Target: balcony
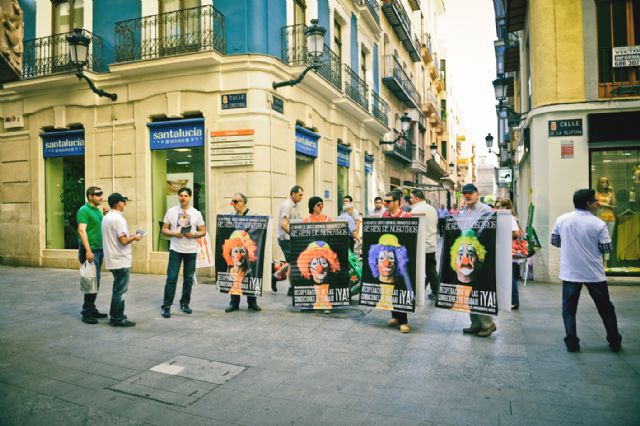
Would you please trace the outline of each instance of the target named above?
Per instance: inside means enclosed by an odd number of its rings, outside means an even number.
[[[425,98],[424,96],[421,110],[423,111],[426,116],[429,116],[437,111],[437,99],[434,93],[431,89],[427,89]]]
[[[181,10],[124,21],[116,22],[115,63],[151,59],[195,52],[214,51],[224,54],[226,50],[225,25],[225,16],[211,5]]]
[[[440,77],[440,73],[437,54],[434,53],[432,62],[429,65],[429,70],[430,76],[434,81],[438,79]]]
[[[416,11],[420,10],[421,7],[420,0],[408,0],[410,7],[411,5],[412,11]]]
[[[68,32],[24,41],[23,48],[23,79],[31,79],[66,72],[75,71],[76,67],[70,63],[69,49],[67,38],[73,32]],[[83,34],[91,39],[90,49],[88,56],[87,69],[96,73],[108,71],[103,61],[103,39],[87,30],[83,30]]]
[[[391,145],[384,145],[384,151],[385,155],[400,161],[408,163],[412,163],[413,155],[414,145],[409,139],[400,138],[395,144]]]
[[[433,53],[431,37],[430,33],[423,33],[421,43],[422,47],[421,51],[423,60],[427,65],[433,61]]]
[[[420,47],[415,42],[412,36],[411,23],[406,11],[399,0],[384,0],[381,10],[391,25],[394,31],[414,62],[418,62],[421,60]]]
[[[376,92],[372,91],[372,114],[374,117],[376,119],[386,127],[388,127],[388,105]]]
[[[424,149],[414,145],[413,148],[413,153],[414,155],[411,162],[410,169],[415,172],[422,173],[426,173],[427,169],[425,150]]]
[[[512,33],[509,33],[505,43],[504,66],[506,72],[518,71],[520,66],[520,59],[519,40],[516,34]]]
[[[379,13],[380,7],[377,0],[357,0],[356,3],[357,6],[365,20],[367,20],[372,28],[379,28],[380,22],[380,17]]]
[[[368,93],[369,91],[368,86],[350,67],[345,64],[344,66],[345,76],[345,94],[352,100],[363,108],[368,111],[369,105]]]
[[[306,26],[302,24],[287,26],[281,28],[281,41],[282,45],[281,56],[281,60],[291,66],[305,66],[309,64],[310,60],[307,50],[305,32]],[[323,54],[319,60],[320,66],[315,72],[336,88],[337,90],[342,91],[342,66],[340,58],[325,44]]]
[[[382,81],[397,98],[402,102],[415,108],[420,109],[421,103],[420,95],[411,81],[396,59],[393,55],[387,55],[384,57],[385,63],[384,73]]]

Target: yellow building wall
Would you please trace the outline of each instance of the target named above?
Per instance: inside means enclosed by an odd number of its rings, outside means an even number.
[[[582,0],[538,0],[529,2],[529,17],[531,60],[532,98],[532,108],[549,104],[580,101],[585,100],[584,77],[584,53],[582,9]]]

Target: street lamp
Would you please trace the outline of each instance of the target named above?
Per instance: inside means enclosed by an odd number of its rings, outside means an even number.
[[[489,151],[491,151],[493,143],[494,137],[490,134],[492,133],[488,133],[486,137],[485,136],[486,145]]]
[[[508,114],[508,122],[511,127],[516,127],[527,113],[519,113],[504,103],[507,97],[508,86],[514,81],[510,78],[506,78],[500,74],[497,79],[492,82],[496,98],[498,101],[496,108],[498,111],[505,110]]]
[[[453,162],[450,162],[449,165],[449,173],[450,175],[453,174],[455,165]]]
[[[411,118],[406,111],[400,119],[401,123],[401,131],[397,133],[397,136],[393,141],[381,140],[378,142],[382,145],[392,145],[396,143],[399,139],[405,137],[410,128],[411,122]]]
[[[85,79],[93,92],[99,96],[103,97],[107,97],[113,101],[117,101],[117,94],[113,93],[109,93],[96,87],[94,83],[83,73],[83,69],[86,65],[88,58],[89,44],[90,46],[91,39],[85,35],[82,29],[77,29],[76,27],[71,35],[66,38],[69,46],[70,58],[71,63],[77,67],[76,76],[80,79]]]
[[[326,32],[325,28],[318,25],[318,19],[312,19],[311,22],[312,25],[306,28],[305,32],[307,52],[311,59],[311,62],[303,72],[295,79],[279,82],[273,82],[272,86],[274,90],[280,87],[290,86],[294,86],[300,83],[304,78],[307,73],[311,70],[317,69],[321,66],[319,60],[323,54],[324,50],[324,40]]]
[[[434,158],[437,154],[437,146],[435,142],[433,142],[430,146],[430,153],[432,158]]]

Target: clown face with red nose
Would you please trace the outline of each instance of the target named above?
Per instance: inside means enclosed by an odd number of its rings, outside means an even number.
[[[476,273],[480,267],[486,256],[486,250],[477,237],[473,230],[466,230],[456,239],[452,245],[450,254],[451,258],[451,267],[456,272],[457,278],[461,283],[469,283],[473,281]]]
[[[378,257],[377,266],[379,274],[379,279],[381,283],[386,283],[393,284],[395,280],[394,277],[396,267],[395,250],[383,250],[385,249],[379,251]]]

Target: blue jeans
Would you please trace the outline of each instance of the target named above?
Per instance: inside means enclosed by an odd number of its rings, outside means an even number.
[[[193,278],[195,271],[197,253],[181,253],[170,250],[169,255],[169,260],[167,270],[167,277],[165,285],[164,294],[163,307],[171,307],[175,296],[177,282],[181,264],[184,262],[182,295],[180,301],[181,306],[190,304],[191,293],[193,282]]]
[[[519,305],[519,301],[518,280],[519,276],[520,268],[519,264],[512,262],[512,296],[511,305]]]
[[[96,273],[98,289],[100,284],[100,272],[103,261],[104,254],[103,253],[103,249],[92,249],[94,256],[94,263],[96,266]],[[93,294],[84,294],[84,301],[82,311],[83,316],[86,311],[96,309],[95,302],[97,297],[97,293]],[[78,251],[78,257],[80,264],[84,264],[86,260],[86,251],[81,244]]]
[[[603,322],[607,335],[607,340],[610,344],[615,345],[619,344],[622,338],[618,331],[617,320],[614,306],[611,302],[606,281],[596,283],[579,283],[563,281],[562,299],[562,314],[566,333],[565,344],[572,346],[578,345],[580,340],[577,336],[576,314],[581,291],[583,284],[585,284],[589,293],[595,304],[598,312]]]
[[[123,297],[127,291],[128,287],[130,272],[130,268],[119,269],[111,270],[114,278],[110,311],[110,316],[113,321],[121,321],[126,318],[124,314],[125,304]]]

